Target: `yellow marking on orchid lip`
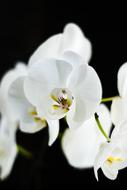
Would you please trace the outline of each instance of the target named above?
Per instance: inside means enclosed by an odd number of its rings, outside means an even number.
[[[53,107],[54,111],[61,114],[66,113],[69,111],[71,105],[72,105],[74,97],[72,96],[70,92],[65,90],[66,89],[55,89],[52,91],[52,94],[50,96],[52,99],[53,100],[56,102],[52,104],[52,109]]]
[[[72,104],[72,101],[69,99],[67,99],[67,104],[69,108]]]
[[[33,110],[33,111],[28,112],[31,113],[29,114],[33,116],[37,115],[37,112]]]
[[[41,119],[39,117],[35,117],[34,120],[35,122],[39,122]]]
[[[58,105],[52,105],[52,106],[54,110],[57,110],[61,107]]]
[[[65,113],[67,113],[69,110],[69,108],[64,108]]]
[[[52,94],[51,97],[52,99],[58,103],[59,103],[59,101],[57,97]]]
[[[44,120],[41,119],[40,121],[43,126],[47,126],[47,122],[44,118]]]
[[[120,162],[124,160],[122,158],[109,156],[107,160],[108,164],[111,165],[115,162]]]
[[[37,114],[36,108],[34,107],[33,107],[29,109],[28,112],[31,116],[36,116]]]
[[[41,124],[46,126],[47,124],[46,120],[43,118],[35,117],[34,120],[36,123],[40,122]]]
[[[65,112],[63,113],[67,113],[69,110],[69,108],[62,108],[58,105],[53,105],[53,109],[56,110],[61,109]]]
[[[39,123],[40,124],[44,127],[45,126],[47,126],[47,120],[46,122],[45,118],[41,117],[43,118],[38,117],[38,112],[37,114],[36,108],[32,108],[29,112],[29,113],[32,117],[35,123]]]

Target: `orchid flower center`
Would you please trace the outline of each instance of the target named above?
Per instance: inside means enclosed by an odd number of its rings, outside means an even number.
[[[41,124],[42,126],[46,126],[47,124],[46,120],[44,119],[46,118],[42,118],[38,117],[38,115],[35,107],[31,108],[29,111],[29,115],[32,116],[33,119],[36,124]]]
[[[71,92],[68,89],[56,88],[52,90],[51,95],[52,101],[53,99],[52,108],[53,112],[59,115],[64,114],[65,114],[69,111],[71,106],[73,102],[74,97],[73,97]]]
[[[123,161],[123,159],[119,157],[117,157],[109,156],[106,161],[109,166],[110,164],[110,166],[114,163],[118,163]]]

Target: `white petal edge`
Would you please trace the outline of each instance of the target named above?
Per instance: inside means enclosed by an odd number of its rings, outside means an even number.
[[[47,120],[49,132],[49,140],[48,145],[51,146],[55,141],[58,136],[59,132],[59,120]]]
[[[17,63],[14,69],[12,69],[5,73],[2,79],[1,84],[1,93],[3,93],[3,96],[6,96],[9,88],[13,81],[17,79],[18,77],[27,75],[27,68],[25,64],[18,62],[20,63]]]
[[[10,173],[14,164],[15,158],[16,160],[17,153],[17,149],[16,144],[13,144],[10,151],[11,152],[8,156],[8,158],[7,158],[5,163],[2,167],[2,171],[0,177],[2,180],[6,178],[6,176],[7,178]]]
[[[91,67],[85,64],[83,64],[79,66],[81,67],[76,67],[72,73],[72,74],[69,79],[68,86],[69,90],[70,88],[75,98],[75,113],[73,110],[69,112],[68,111],[67,119],[69,126],[73,125],[75,121],[75,126],[79,124],[78,123],[80,120],[80,124],[91,117],[92,117],[96,110],[101,100],[102,96],[102,88],[100,80],[95,70]],[[73,123],[72,121],[73,119]]]
[[[29,133],[35,133],[45,128],[46,126],[47,125],[42,125],[41,121],[40,123],[35,123],[34,121],[32,122],[33,121],[26,123],[28,122],[22,121],[20,121],[19,126],[19,127],[22,132]]]
[[[14,162],[16,158],[17,153],[17,149],[15,140],[16,136],[16,123],[10,120],[6,117],[4,116],[3,118],[3,115],[1,120],[0,127],[0,146],[2,146],[2,147],[5,152],[4,158],[3,158],[1,163],[0,164],[1,170],[0,177],[2,180],[6,178],[10,173],[12,169]]]
[[[79,27],[79,26],[73,23],[70,23],[65,26],[64,31],[62,38],[62,54],[66,54],[67,52],[71,52],[75,53],[75,54],[80,56],[84,61],[84,62],[88,63],[89,59],[90,61],[91,55],[92,50],[90,41],[85,37],[82,31]]]
[[[55,35],[46,40],[45,42],[40,45],[37,49],[31,56],[29,60],[29,64],[28,62],[29,66],[30,66],[35,63],[41,60],[43,60],[47,58],[58,58],[59,56],[59,50],[61,42],[62,34],[58,34],[56,35]],[[42,61],[41,63],[43,63]]]
[[[127,104],[127,99],[118,97],[119,98],[115,98],[112,102],[111,107],[111,117],[112,121],[115,126],[119,126],[123,121],[127,120],[127,115],[126,117],[127,109],[126,102]]]
[[[118,169],[114,167],[111,167],[111,169],[108,165],[107,167],[107,164],[103,164],[102,169],[103,172],[106,177],[111,180],[115,180],[117,177],[118,173]]]
[[[118,90],[121,97],[126,97],[127,99],[127,63],[124,63],[119,69],[117,79]]]

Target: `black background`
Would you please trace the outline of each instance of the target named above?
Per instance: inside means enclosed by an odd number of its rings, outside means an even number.
[[[106,3],[100,4],[95,7],[92,3],[89,5],[78,2],[69,5],[68,2],[62,1],[57,2],[55,1],[49,2],[41,0],[43,1],[25,1],[27,2],[19,1],[16,2],[12,1],[6,1],[0,4],[0,78],[10,68],[14,66],[17,61],[23,61],[27,63],[29,57],[40,44],[52,35],[57,33],[62,32],[63,28],[66,23],[73,22],[79,25],[90,40],[93,48],[93,54],[90,63],[98,73],[102,82],[103,88],[103,97],[110,97],[118,94],[116,80],[117,82],[117,72],[121,64],[127,61],[127,41],[126,18],[126,12],[119,6],[118,10],[115,3],[111,8],[111,5]],[[93,171],[93,169],[89,170],[77,170],[69,166],[65,158],[62,153],[59,138],[50,149],[47,145],[48,139],[48,130],[46,129],[32,135],[25,134],[18,131],[17,136],[17,142],[25,147],[32,152],[33,152],[34,158],[30,160],[25,158],[20,155],[17,158],[11,174],[4,182],[0,182],[0,189],[8,189],[12,188],[17,189],[33,189],[35,190],[46,189],[50,186],[61,189],[64,185],[67,189],[69,184],[73,187],[76,185],[85,189],[87,184],[89,185],[93,184],[100,185],[107,184],[111,185],[122,184],[127,184],[126,180],[127,178],[127,169],[123,170],[120,172],[116,181],[111,181],[104,177],[101,171],[99,172],[100,176],[100,182],[96,182]],[[61,128],[64,128],[64,124],[61,120]]]

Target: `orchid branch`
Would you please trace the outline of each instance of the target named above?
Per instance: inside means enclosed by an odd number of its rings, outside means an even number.
[[[114,99],[120,97],[118,96],[114,96],[112,97],[106,98],[102,98],[101,103],[108,102],[114,100]]]
[[[28,158],[32,158],[33,156],[33,154],[20,145],[18,144],[17,143],[17,148],[19,153],[25,157]]]
[[[94,116],[95,116],[95,120],[99,129],[103,135],[107,140],[109,143],[110,141],[110,139],[104,130],[99,120],[99,117],[97,113],[95,113]]]

